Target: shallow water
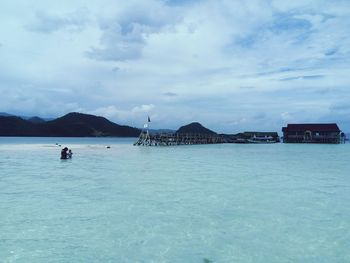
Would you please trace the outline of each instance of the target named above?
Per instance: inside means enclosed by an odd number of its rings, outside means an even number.
[[[350,145],[311,145],[295,144],[249,145],[232,144],[161,147],[132,147],[133,139],[55,138],[0,138],[0,262],[212,262],[350,262],[350,163]],[[56,143],[72,148],[74,154],[71,160],[59,160],[60,148]]]

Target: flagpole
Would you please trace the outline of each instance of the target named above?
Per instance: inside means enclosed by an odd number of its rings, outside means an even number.
[[[151,144],[151,140],[149,132],[149,125],[151,121],[149,116],[148,115],[147,122],[147,136],[149,143],[150,146]]]
[[[149,145],[151,145],[151,140],[149,130],[149,124],[151,121],[149,116],[148,115],[147,121],[144,125],[144,132],[143,130],[144,136],[143,134],[144,138],[144,142],[145,142]]]

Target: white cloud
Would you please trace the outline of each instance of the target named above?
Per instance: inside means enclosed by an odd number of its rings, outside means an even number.
[[[1,3],[0,45],[0,111],[31,112],[46,115],[59,115],[71,110],[82,110],[127,123],[142,124],[146,114],[156,116],[153,125],[175,128],[188,121],[202,121],[215,130],[229,131],[251,127],[280,129],[284,121],[331,120],[339,111],[334,110],[346,99],[350,99],[349,83],[350,47],[350,3],[346,1],[301,0],[295,1],[254,1],[206,0],[187,3],[152,0],[148,1],[136,0],[125,1],[105,0],[98,1],[64,0],[57,2],[37,0],[14,0]],[[350,128],[350,123],[344,121],[343,125]]]
[[[87,111],[88,113],[93,114],[98,116],[102,116],[106,118],[112,119],[123,118],[126,113],[125,111],[122,111],[118,109],[114,106],[109,106],[105,107],[101,107],[91,111]],[[85,110],[80,110],[83,111]]]
[[[95,115],[102,116],[118,123],[126,124],[130,124],[134,126],[138,126],[141,127],[144,120],[149,116],[156,117],[156,114],[151,114],[154,109],[156,105],[150,104],[148,105],[144,105],[136,106],[130,109],[125,109],[117,108],[116,106],[112,105],[105,107],[100,107],[96,109],[91,110],[83,109],[77,109],[77,111],[91,114]]]
[[[89,58],[93,59],[109,61],[119,61],[132,60],[141,58],[143,49],[147,45],[146,40],[150,34],[158,34],[163,29],[172,25],[178,21],[178,15],[160,1],[152,1],[154,0],[146,2],[140,2],[126,6],[122,13],[115,14],[115,16],[111,18],[99,18],[99,26],[102,32],[102,36],[100,40],[100,47],[93,47],[88,51],[86,53]]]
[[[134,107],[132,110],[133,113],[147,113],[154,109],[156,107],[152,104],[148,104],[150,105],[143,105]]]
[[[293,120],[293,119],[292,115],[288,112],[283,112],[282,114],[281,112],[281,117],[284,122],[289,122]]]

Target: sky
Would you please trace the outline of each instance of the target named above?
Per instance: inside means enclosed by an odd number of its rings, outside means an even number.
[[[176,129],[182,125],[197,121],[214,131],[229,133],[252,130],[281,132],[281,127],[289,123],[336,122],[343,131],[350,131],[350,1],[346,0],[196,0],[62,0],[58,1],[36,0],[5,0],[0,2],[0,112],[4,112],[27,116],[58,117],[73,111],[103,116],[117,123],[141,127],[150,115],[152,127]]]

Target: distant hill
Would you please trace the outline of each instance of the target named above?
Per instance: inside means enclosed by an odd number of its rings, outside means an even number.
[[[96,136],[104,136],[127,137],[137,137],[140,133],[139,129],[128,126],[124,126],[116,124],[106,119],[107,118],[92,115],[79,113],[69,113],[69,114],[54,120],[46,122],[43,126],[45,133],[54,134],[53,136],[83,137]]]
[[[36,126],[32,123],[19,117],[13,116],[4,117],[6,116],[0,116],[0,136],[35,136],[38,132],[38,130]]]
[[[187,125],[180,127],[176,132],[176,133],[183,134],[185,133],[190,134],[208,134],[212,135],[216,134],[215,132],[207,128],[206,128],[199,123],[198,122],[194,122]]]
[[[45,121],[54,120],[54,118],[42,118],[35,116],[34,117],[32,116],[28,117],[30,116],[25,116],[12,114],[4,112],[0,112],[0,116],[8,117],[11,116],[22,118],[22,119],[31,121],[32,122],[41,122]]]
[[[35,116],[36,117],[32,117],[26,120],[30,121],[28,122],[37,123],[41,123],[45,122],[45,120],[39,117]]]
[[[35,118],[30,120],[25,120],[21,118],[12,116],[8,117],[0,117],[0,136],[34,136],[55,137],[53,136],[62,137],[109,137],[107,136],[116,137],[137,137],[140,133],[139,129],[128,126],[124,126],[113,123],[103,117],[79,113],[69,113],[69,114],[51,121],[45,121],[39,118]]]
[[[10,116],[14,116],[14,115],[3,112],[0,112],[0,116],[5,116],[6,117]]]

